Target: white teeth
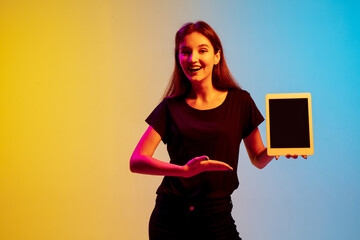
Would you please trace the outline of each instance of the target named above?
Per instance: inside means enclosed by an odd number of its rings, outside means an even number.
[[[197,71],[201,69],[203,67],[189,67],[189,70],[192,71]]]

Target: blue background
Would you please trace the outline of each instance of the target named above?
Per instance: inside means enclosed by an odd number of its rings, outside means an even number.
[[[359,143],[360,97],[360,56],[359,52],[360,34],[359,2],[353,1],[235,1],[220,10],[223,14],[221,19],[207,17],[222,38],[226,56],[233,73],[242,87],[251,93],[263,115],[265,115],[264,95],[268,93],[299,92],[308,92],[312,93],[315,154],[307,159],[289,160],[282,158],[277,162],[270,163],[266,169],[258,171],[245,161],[240,161],[239,175],[241,183],[239,191],[234,194],[235,200],[240,206],[235,209],[235,213],[241,235],[247,239],[358,239],[360,234],[359,221],[360,216],[359,159],[357,152]],[[260,127],[264,142],[266,134],[265,122]],[[242,147],[242,159],[246,159],[246,150]]]

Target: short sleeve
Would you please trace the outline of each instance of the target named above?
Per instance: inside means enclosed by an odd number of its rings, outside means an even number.
[[[264,118],[260,112],[252,98],[248,92],[247,94],[246,104],[245,111],[246,111],[243,116],[245,116],[244,119],[243,131],[241,132],[243,133],[242,137],[243,139],[249,136],[253,130],[255,130],[264,120]]]
[[[166,103],[166,99],[164,99],[151,113],[147,118],[145,121],[151,126],[154,128],[157,133],[161,136],[162,140],[166,145],[167,141],[167,137],[168,119],[168,108]]]

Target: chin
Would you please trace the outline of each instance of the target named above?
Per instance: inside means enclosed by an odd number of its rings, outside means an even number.
[[[194,75],[187,75],[187,78],[191,81],[201,81],[205,78],[200,76]]]
[[[189,81],[192,83],[199,83],[203,81],[205,79],[195,78],[189,78],[188,76]]]

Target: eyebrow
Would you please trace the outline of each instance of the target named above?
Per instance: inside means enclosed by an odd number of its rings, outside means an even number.
[[[206,44],[202,44],[197,47],[210,47]]]
[[[197,47],[199,48],[204,47],[208,47],[208,48],[210,47],[206,44],[202,44]],[[183,46],[181,47],[179,48],[181,49],[190,48],[187,46]]]

